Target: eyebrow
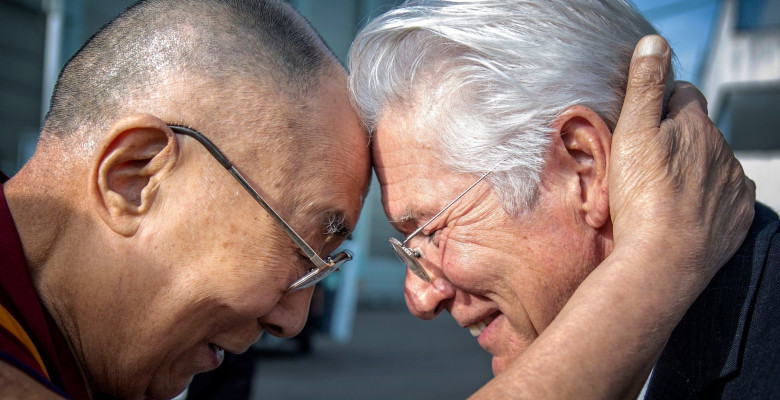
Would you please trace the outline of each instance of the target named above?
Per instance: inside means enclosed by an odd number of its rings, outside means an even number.
[[[349,236],[351,231],[344,212],[340,210],[335,211],[330,211],[325,213],[321,218],[321,224],[324,234],[331,236],[336,236],[345,238]]]
[[[399,225],[404,224],[408,222],[413,222],[418,220],[420,216],[418,212],[407,206],[404,211],[404,212],[399,218],[395,219],[388,219],[388,222],[395,227],[400,231],[398,224]]]

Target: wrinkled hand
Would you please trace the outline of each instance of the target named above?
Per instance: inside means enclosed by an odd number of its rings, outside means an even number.
[[[754,215],[755,184],[745,176],[742,168],[721,134],[706,115],[706,101],[698,90],[689,83],[678,82],[669,103],[667,117],[662,121],[662,100],[670,66],[670,48],[662,38],[654,35],[643,38],[635,51],[631,64],[625,101],[613,137],[609,174],[610,207],[612,216],[616,249],[622,245],[641,246],[660,255],[668,255],[678,261],[676,265],[690,265],[691,271],[705,278],[703,285],[730,259],[744,240]]]

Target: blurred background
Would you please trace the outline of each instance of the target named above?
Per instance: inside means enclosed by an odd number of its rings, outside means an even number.
[[[375,181],[353,239],[345,245],[356,253],[355,262],[317,287],[312,306],[312,316],[303,334],[297,339],[282,341],[266,336],[246,356],[227,360],[220,376],[196,379],[188,397],[239,399],[354,398],[369,399],[412,398],[441,399],[464,398],[491,378],[490,359],[466,330],[459,328],[448,315],[429,322],[416,321],[405,310],[402,288],[405,273],[386,240],[395,234],[383,215]],[[699,87],[709,100],[709,113],[736,152],[749,176],[756,181],[758,199],[780,211],[780,4],[780,0],[634,0],[635,5],[669,41],[677,55],[677,78],[690,81]],[[59,69],[87,38],[134,1],[120,0],[0,0],[0,170],[12,176],[34,151],[40,127]],[[343,63],[346,59],[349,45],[362,24],[402,1],[396,0],[289,0],[312,23]],[[224,388],[225,381],[231,381],[233,388]]]

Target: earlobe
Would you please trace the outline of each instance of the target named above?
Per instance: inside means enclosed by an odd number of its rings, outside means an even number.
[[[115,123],[99,144],[93,163],[92,188],[101,218],[114,231],[125,236],[131,236],[136,232],[141,221],[155,201],[160,183],[175,163],[178,153],[178,146],[175,135],[165,123],[156,117],[144,114],[125,117]]]
[[[611,133],[601,117],[588,107],[580,106],[573,106],[568,108],[557,117],[555,126],[560,130],[561,138],[579,180],[581,207],[586,223],[596,229],[600,228],[609,220],[608,175],[608,168],[611,140]]]

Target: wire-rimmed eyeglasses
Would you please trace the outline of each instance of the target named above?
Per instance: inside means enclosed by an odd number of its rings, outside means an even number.
[[[316,267],[311,269],[307,274],[294,282],[285,290],[288,293],[307,288],[314,285],[332,273],[339,270],[342,265],[353,258],[350,251],[342,251],[323,260],[281,217],[259,194],[228,160],[226,156],[207,138],[199,132],[193,129],[176,125],[169,125],[170,129],[176,133],[185,135],[193,138],[206,148],[215,159],[225,168],[229,171],[232,175],[266,211],[296,244]]]
[[[422,257],[422,253],[419,248],[411,249],[406,247],[406,243],[418,234],[438,217],[455,203],[481,181],[497,167],[502,163],[499,163],[483,175],[470,186],[424,224],[418,228],[408,236],[401,242],[395,238],[389,239],[391,245],[398,256],[408,269],[412,271],[416,276],[430,283],[430,278],[428,274],[417,260]]]

